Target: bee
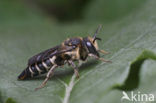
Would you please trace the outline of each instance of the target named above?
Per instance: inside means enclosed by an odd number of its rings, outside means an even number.
[[[97,35],[101,27],[101,24],[97,29],[93,37],[87,36],[89,37],[80,37],[70,38],[66,40],[60,45],[54,47],[44,51],[32,57],[28,60],[28,65],[26,68],[18,77],[19,80],[24,80],[26,79],[35,77],[41,74],[47,73],[46,77],[42,84],[37,88],[35,89],[37,90],[44,87],[46,84],[48,80],[53,74],[55,69],[64,65],[67,64],[72,67],[77,78],[79,78],[79,75],[78,68],[75,64],[74,62],[77,61],[84,61],[88,58],[86,57],[92,57],[96,59],[100,60],[104,62],[112,62],[108,60],[106,60],[103,58],[101,58],[99,52],[103,54],[108,54],[108,52],[99,49],[98,46],[97,40],[101,40],[101,38],[98,38]]]

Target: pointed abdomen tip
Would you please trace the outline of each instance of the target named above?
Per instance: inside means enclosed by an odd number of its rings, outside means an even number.
[[[25,70],[18,76],[18,80],[22,80],[26,79],[27,75],[26,76],[26,71]]]

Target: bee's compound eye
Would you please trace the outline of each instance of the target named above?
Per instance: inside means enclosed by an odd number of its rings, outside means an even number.
[[[87,46],[91,47],[91,43],[89,42],[87,42]]]
[[[76,48],[76,46],[74,45],[71,47]]]

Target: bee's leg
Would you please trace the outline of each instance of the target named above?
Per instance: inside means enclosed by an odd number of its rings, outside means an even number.
[[[97,51],[103,54],[108,54],[110,53],[104,50],[100,50],[100,49]]]
[[[78,62],[78,67],[80,67],[84,62],[80,60]]]
[[[77,78],[79,78],[79,74],[78,69],[74,62],[70,60],[71,61],[68,61],[71,66],[73,67],[74,71],[75,74]]]
[[[35,91],[44,87],[46,84],[48,80],[53,74],[54,71],[57,66],[58,65],[54,65],[54,67],[53,65],[47,74],[46,78],[38,88],[35,88]]]
[[[93,54],[89,54],[89,56],[95,58],[104,62],[112,62],[108,60],[106,60],[103,58],[101,58]]]

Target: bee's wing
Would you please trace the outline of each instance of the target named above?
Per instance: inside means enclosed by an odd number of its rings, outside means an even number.
[[[56,53],[54,52],[58,50],[60,46],[56,46],[56,47],[51,48],[40,53],[32,57],[28,60],[28,65],[31,65],[37,62],[41,62],[42,60],[48,56],[53,53]]]
[[[32,57],[28,60],[28,64],[29,66],[35,63],[42,62],[42,61],[55,55],[59,55],[60,54],[74,49],[76,47],[70,46],[69,46],[65,48],[62,49],[60,44],[59,46],[57,46],[53,48],[51,48],[40,53]]]

